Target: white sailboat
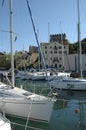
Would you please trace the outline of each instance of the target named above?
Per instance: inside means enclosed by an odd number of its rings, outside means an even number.
[[[0,88],[0,110],[2,113],[4,109],[5,113],[13,116],[19,117],[26,118],[33,120],[44,121],[49,122],[52,112],[53,109],[54,101],[50,98],[40,95],[34,94],[36,93],[31,93],[25,90],[15,87],[13,89],[9,86],[5,85],[7,84],[2,84]]]
[[[44,70],[42,71],[34,72],[32,75],[31,79],[34,80],[45,80],[46,76],[46,74]]]
[[[51,83],[50,84],[56,88],[60,89],[75,90],[86,90],[86,79],[83,79],[82,76],[82,57],[81,52],[82,52],[81,48],[80,33],[80,20],[79,5],[79,0],[77,0],[78,8],[78,35],[79,49],[80,47],[79,51],[80,49],[79,54],[79,60],[80,60],[79,64],[81,76],[80,78],[65,77],[59,76],[61,77],[59,77],[55,80],[51,81]]]
[[[11,125],[9,120],[5,117],[0,114],[0,130],[11,130]]]
[[[73,90],[86,90],[86,79],[77,78],[67,77],[59,76],[58,78],[53,80],[50,82],[51,86],[53,86],[55,88],[60,89]]]
[[[21,89],[17,87],[15,87],[14,78],[14,64],[13,53],[13,49],[12,34],[13,36],[12,27],[12,0],[8,1],[10,2],[10,35],[11,51],[11,62],[12,70],[11,68],[12,72],[12,85],[8,85],[3,83],[0,83],[0,110],[2,113],[4,108],[5,113],[10,115],[18,117],[27,118],[27,120],[33,120],[49,122],[51,117],[52,112],[54,103],[54,100],[48,97],[47,97],[33,93],[31,93],[23,89]]]

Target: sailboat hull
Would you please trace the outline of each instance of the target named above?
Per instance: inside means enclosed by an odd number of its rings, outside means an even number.
[[[55,88],[60,89],[73,90],[82,90],[82,91],[86,90],[86,80],[79,80],[81,81],[73,79],[75,81],[70,80],[66,80],[56,81],[51,81],[51,86],[53,86]]]
[[[12,115],[18,117],[27,118],[31,120],[37,120],[42,121],[49,122],[53,108],[53,106],[54,102],[48,100],[44,101],[41,100],[37,101],[32,100],[32,101],[29,99],[25,99],[21,98],[23,99],[19,98],[21,99],[17,98],[19,99],[15,98],[16,99],[12,98],[1,98],[0,96],[0,110],[1,112],[5,112],[7,114]]]

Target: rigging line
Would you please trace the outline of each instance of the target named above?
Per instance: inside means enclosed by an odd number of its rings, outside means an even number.
[[[10,86],[11,85],[12,87],[12,84],[7,75],[6,73],[6,78]]]
[[[10,31],[4,30],[0,30],[0,32],[5,32],[10,33]],[[14,34],[18,36],[20,35],[14,32],[11,32]]]
[[[29,110],[29,111],[26,122],[25,129],[26,130],[27,130],[28,122],[29,119],[32,106],[32,102],[31,100],[31,104]]]
[[[29,12],[32,24],[35,36],[38,46],[40,52],[42,57],[42,61],[45,69],[46,69],[45,65],[46,67],[44,60],[44,58],[43,58],[41,50],[38,39],[35,27],[33,20],[31,11],[28,0],[26,0]]]
[[[38,45],[39,50],[42,58],[42,63],[44,67],[47,79],[48,79],[48,77],[45,63],[44,59],[43,54],[40,47],[37,35],[34,23],[32,16],[32,14],[28,0],[26,0],[28,9],[29,11],[30,16],[33,28],[36,40],[36,41]],[[49,79],[48,82],[51,92],[52,92],[52,91],[51,87],[49,83]]]
[[[19,36],[17,33],[13,32],[11,33],[15,35],[14,42],[17,40],[17,36]],[[0,32],[4,32],[2,33],[6,32],[4,33],[10,33],[10,31],[2,30],[0,30]]]

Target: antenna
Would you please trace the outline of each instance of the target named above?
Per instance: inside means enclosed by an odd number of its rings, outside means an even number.
[[[50,38],[50,23],[48,21],[48,41]]]

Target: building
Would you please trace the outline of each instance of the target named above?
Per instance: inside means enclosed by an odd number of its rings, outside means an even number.
[[[56,34],[50,35],[50,42],[56,42],[56,41],[60,43],[63,41],[61,40],[65,41],[66,36],[65,32],[64,34]]]
[[[64,61],[64,67],[66,71],[72,71],[79,72],[80,69],[78,64],[79,64],[78,58],[78,54],[67,54],[69,55],[65,55],[64,59],[65,63]],[[82,71],[86,71],[86,54],[82,54],[82,65],[81,68],[82,66]]]
[[[30,54],[34,53],[38,53],[38,47],[34,46],[31,46],[30,44],[29,48],[29,52]]]
[[[58,35],[50,35],[50,39],[49,43],[40,43],[41,49],[43,53],[44,58],[46,66],[49,67],[54,67],[58,69],[59,70],[63,70],[64,68],[64,56],[69,54],[69,43],[68,42],[64,42],[65,40],[65,34],[63,34],[62,37],[61,37],[61,34],[56,34]],[[61,39],[63,36],[63,40],[62,42]]]
[[[6,55],[5,54],[5,52],[0,52],[0,56]]]
[[[60,71],[64,70],[65,71],[73,71],[77,72],[79,71],[79,67],[78,54],[69,54],[69,47],[70,43],[69,43],[67,39],[66,41],[66,36],[64,33],[63,35],[59,34],[54,34],[56,35],[50,35],[50,39],[49,42],[41,42],[40,45],[43,55],[45,63],[47,68],[52,67],[52,68],[56,68]],[[83,54],[82,57],[82,71],[86,71],[86,54]],[[29,47],[29,51],[32,55],[32,53],[37,52],[38,54],[38,47],[32,46]],[[32,59],[33,61],[33,58]]]

